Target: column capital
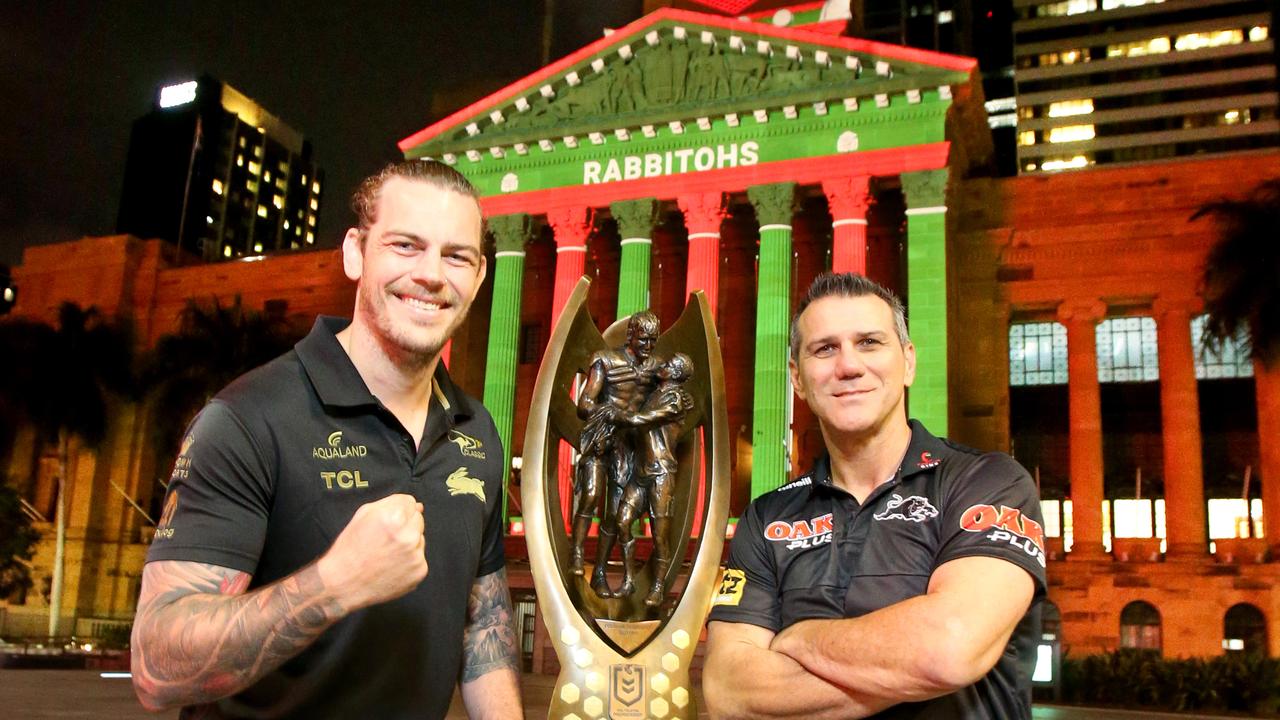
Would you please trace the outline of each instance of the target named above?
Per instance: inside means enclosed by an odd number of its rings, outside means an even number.
[[[903,191],[908,211],[914,210],[937,209],[945,210],[946,200],[946,193],[949,175],[949,169],[941,169],[902,173],[900,177]]]
[[[1084,323],[1095,324],[1107,316],[1107,305],[1099,300],[1084,300],[1082,301],[1067,301],[1058,306],[1057,313],[1058,320],[1065,325]]]
[[[754,207],[758,222],[761,227],[772,225],[791,225],[793,216],[798,206],[795,182],[790,182],[748,186],[747,192],[749,199]]]
[[[643,198],[639,199],[614,202],[610,204],[610,212],[617,223],[620,239],[625,240],[633,238],[651,238],[653,228],[658,222],[658,204],[655,198]]]
[[[1170,296],[1160,295],[1152,302],[1152,312],[1158,320],[1170,314],[1180,314],[1189,317],[1200,313],[1203,308],[1203,299],[1193,295],[1174,295]]]
[[[833,220],[837,222],[850,219],[864,219],[873,199],[869,191],[871,177],[864,174],[823,179],[821,185],[828,202]]]
[[[677,197],[677,204],[684,216],[686,227],[690,235],[707,234],[719,235],[721,224],[726,216],[726,195],[721,192],[711,192],[681,195]]]
[[[500,253],[523,253],[525,243],[532,237],[533,225],[531,217],[523,212],[509,215],[496,216],[488,219],[488,225],[494,237],[496,250]]]
[[[555,240],[558,250],[581,248],[585,252],[588,238],[594,227],[594,209],[586,206],[568,206],[550,209],[546,213],[548,223],[552,226],[555,236]]]

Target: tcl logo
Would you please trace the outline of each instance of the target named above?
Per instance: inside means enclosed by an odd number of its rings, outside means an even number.
[[[1044,532],[1041,524],[1023,515],[1020,510],[1003,505],[997,510],[994,506],[985,504],[974,504],[962,514],[960,522],[961,528],[967,532],[980,533],[989,532],[986,539],[996,542],[1006,542],[1038,560],[1041,565],[1045,565],[1044,552]]]
[[[786,521],[773,521],[766,527],[764,532],[766,539],[775,542],[786,542],[789,549],[807,548],[830,542],[832,537],[833,529],[833,516],[830,512],[810,520]]]

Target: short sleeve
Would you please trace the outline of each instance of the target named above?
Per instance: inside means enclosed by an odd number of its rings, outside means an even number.
[[[260,450],[237,415],[223,402],[215,399],[199,413],[189,427],[171,475],[163,510],[146,561],[179,560],[213,564],[253,574],[256,569],[265,538],[273,487],[271,473]]]
[[[504,519],[502,515],[503,495],[507,490],[504,473],[500,467],[498,475],[498,482],[494,483],[497,490],[489,507],[482,538],[479,565],[477,571],[477,578],[497,571],[505,567],[504,526]],[[499,440],[497,444],[496,457],[505,458],[504,451]],[[491,432],[496,439],[496,428]]]
[[[1025,569],[1034,579],[1038,595],[1043,595],[1046,589],[1044,534],[1039,494],[1031,477],[1015,460],[1003,454],[992,453],[982,457],[957,480],[944,504],[942,536],[936,566],[957,558],[969,556],[987,556],[1007,560]]]
[[[710,620],[717,621],[747,623],[778,632],[782,629],[781,598],[771,549],[767,546],[756,504],[752,502],[740,520],[731,543],[729,558],[712,602]]]

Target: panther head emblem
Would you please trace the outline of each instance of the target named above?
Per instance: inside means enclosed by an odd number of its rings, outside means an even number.
[[[922,496],[912,496],[905,498],[895,493],[887,502],[883,511],[873,516],[877,520],[889,520],[896,519],[920,523],[937,516],[939,512]]]

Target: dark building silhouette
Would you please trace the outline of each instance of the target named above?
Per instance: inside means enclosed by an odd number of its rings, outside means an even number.
[[[322,171],[316,165],[311,144],[301,134],[226,83],[205,76],[197,80],[161,87],[153,111],[134,121],[116,231],[144,238],[162,238],[208,261],[313,246],[323,187]]]

